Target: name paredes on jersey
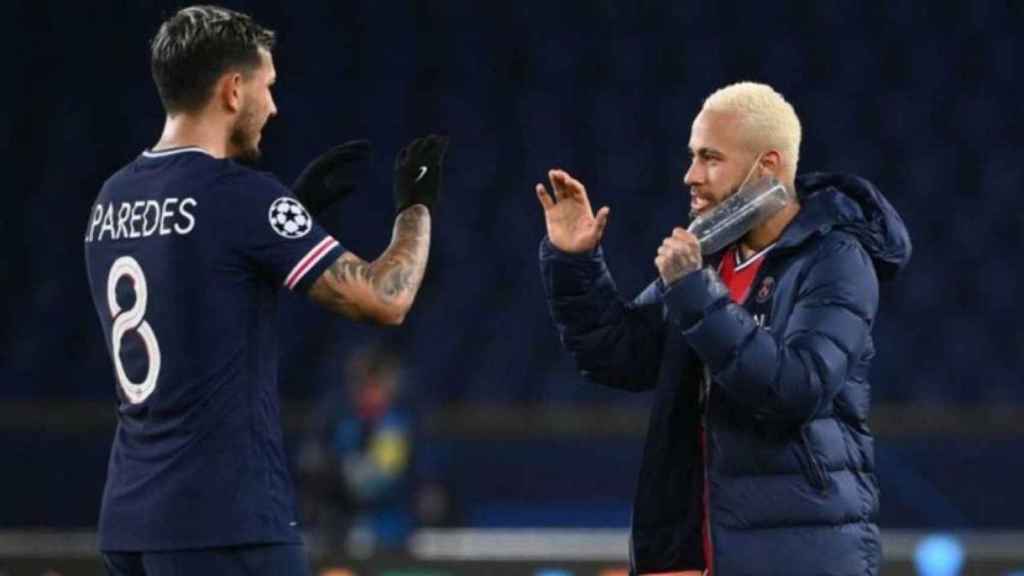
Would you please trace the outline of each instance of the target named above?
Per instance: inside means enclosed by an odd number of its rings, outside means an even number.
[[[85,238],[85,242],[142,238],[158,235],[163,236],[174,234],[187,235],[194,229],[195,223],[194,210],[198,202],[192,197],[180,198],[166,198],[159,202],[154,200],[99,204],[94,206]]]

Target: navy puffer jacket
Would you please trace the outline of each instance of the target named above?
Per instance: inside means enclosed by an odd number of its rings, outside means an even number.
[[[733,304],[715,272],[716,258],[709,258],[706,270],[686,276],[667,290],[658,279],[630,303],[621,299],[599,249],[592,254],[573,255],[560,252],[545,239],[540,250],[541,270],[551,312],[563,342],[589,380],[630,391],[654,390],[655,396],[634,502],[631,547],[633,573],[710,568],[716,576],[760,575],[871,576],[879,572],[878,491],[874,468],[873,439],[867,424],[870,394],[868,371],[875,351],[870,334],[878,303],[878,281],[893,277],[909,260],[911,247],[907,230],[892,205],[868,182],[855,176],[810,173],[796,180],[802,208],[764,260],[744,305]],[[704,541],[710,542],[711,566],[705,566]]]

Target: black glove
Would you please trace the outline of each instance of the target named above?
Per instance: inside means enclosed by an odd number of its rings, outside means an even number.
[[[353,192],[358,181],[365,173],[372,151],[370,143],[365,140],[354,140],[334,147],[321,155],[308,164],[292,185],[293,193],[312,215],[316,216],[328,207]]]
[[[394,169],[394,194],[397,211],[399,212],[414,204],[422,204],[431,209],[438,201],[441,184],[441,167],[448,144],[447,136],[432,135],[415,139],[403,148],[396,157]]]

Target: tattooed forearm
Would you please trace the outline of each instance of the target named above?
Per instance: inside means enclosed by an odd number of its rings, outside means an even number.
[[[424,206],[415,205],[401,212],[396,220],[390,245],[375,261],[368,263],[349,252],[342,255],[315,283],[310,294],[314,299],[348,316],[358,319],[369,318],[385,323],[399,323],[411,306],[423,278],[429,252],[431,215]]]
[[[414,271],[408,268],[396,268],[386,273],[379,287],[380,292],[384,297],[393,299],[398,297],[415,284],[414,275]]]
[[[353,257],[347,259],[348,253],[340,258],[328,269],[328,273],[332,276],[337,283],[353,283],[357,282],[370,283],[370,273],[369,275],[370,264],[360,259]]]
[[[428,258],[430,239],[430,215],[428,210],[420,205],[414,205],[401,212],[395,222],[391,244],[388,248],[371,266],[372,271],[371,280],[377,293],[383,298],[393,300],[401,300],[406,296],[413,297],[420,286],[425,270]]]

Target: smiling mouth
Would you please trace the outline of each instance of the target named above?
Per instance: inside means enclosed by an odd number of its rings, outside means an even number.
[[[691,195],[690,210],[691,214],[698,214],[711,206],[711,202],[709,200],[698,195]]]

